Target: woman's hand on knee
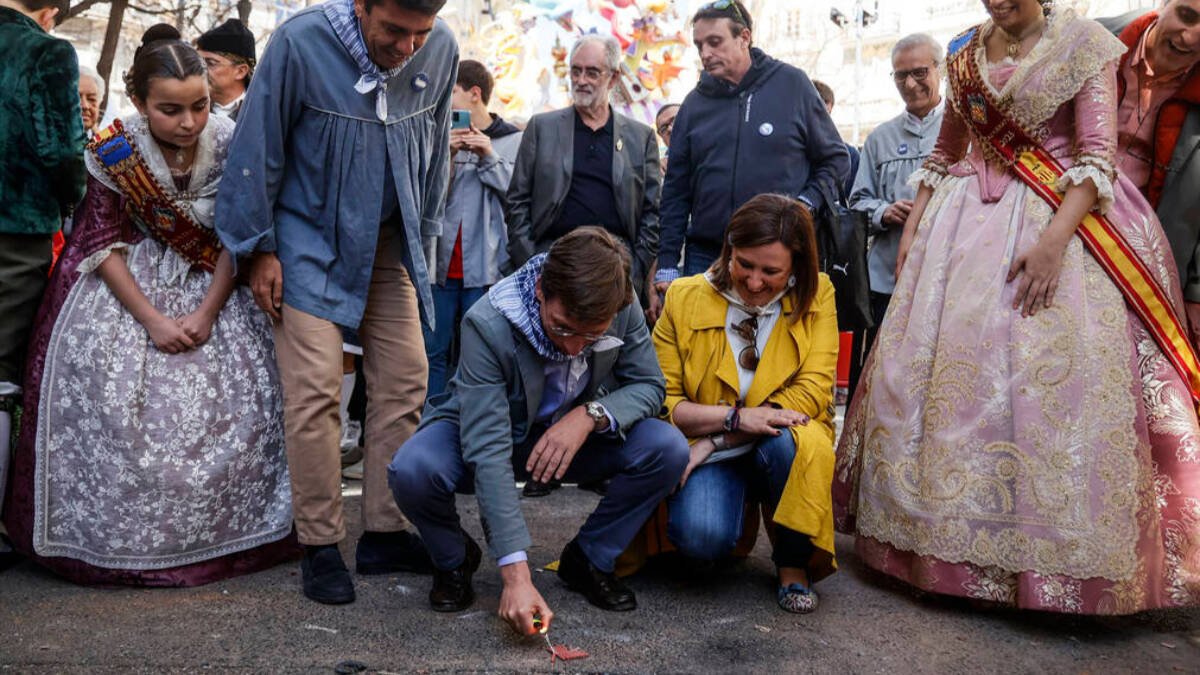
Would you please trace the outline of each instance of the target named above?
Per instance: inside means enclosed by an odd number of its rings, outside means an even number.
[[[810,420],[808,416],[793,410],[781,409],[765,406],[751,408],[744,408],[739,411],[739,431],[762,436],[779,436],[783,430],[791,427],[807,425]]]

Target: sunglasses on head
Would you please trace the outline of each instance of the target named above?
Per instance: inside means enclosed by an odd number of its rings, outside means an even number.
[[[702,9],[713,9],[722,11],[731,9],[736,16],[739,23],[748,26],[748,21],[741,11],[737,3],[733,0],[716,0],[705,5]]]
[[[739,351],[738,364],[746,370],[756,370],[760,359],[757,347],[757,332],[758,328],[757,317],[751,316],[741,321],[730,325],[730,329],[742,339],[748,342],[748,346]]]

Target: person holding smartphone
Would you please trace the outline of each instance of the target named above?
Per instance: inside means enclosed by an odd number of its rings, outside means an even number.
[[[487,109],[495,81],[486,66],[476,60],[462,60],[452,94],[450,149],[453,155],[452,178],[441,235],[437,239],[436,277],[431,286],[436,321],[434,330],[426,329],[424,334],[427,358],[429,363],[428,394],[431,398],[442,393],[458,359],[454,348],[461,318],[502,276],[501,269],[508,264],[505,199],[522,136],[519,129]]]

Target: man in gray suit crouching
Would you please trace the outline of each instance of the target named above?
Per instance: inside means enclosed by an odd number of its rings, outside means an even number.
[[[634,593],[613,574],[615,561],[661,501],[679,481],[689,457],[688,442],[673,425],[655,418],[665,398],[665,385],[642,313],[633,299],[629,252],[615,237],[600,227],[580,227],[562,237],[545,253],[534,256],[514,274],[500,281],[466,313],[461,325],[461,361],[445,393],[430,400],[420,430],[398,450],[389,468],[389,483],[399,507],[419,530],[436,568],[429,600],[436,611],[457,612],[474,602],[471,578],[482,558],[479,546],[461,529],[454,494],[476,494],[489,549],[499,564],[503,583],[499,614],[520,634],[531,634],[535,616],[547,627],[554,616],[533,584],[525,551],[532,544],[514,487],[517,474],[542,481],[561,479],[576,482],[612,478],[606,495],[562,554],[558,574],[568,586],[602,609],[622,612],[637,608]]]

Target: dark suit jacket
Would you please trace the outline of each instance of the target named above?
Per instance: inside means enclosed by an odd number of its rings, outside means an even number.
[[[509,234],[508,249],[513,269],[519,268],[532,256],[549,248],[552,241],[544,240],[544,235],[559,216],[571,183],[573,161],[575,110],[570,107],[533,116],[525,131],[515,164],[507,196],[508,202],[506,217]],[[658,205],[662,181],[657,140],[653,129],[609,109],[614,118],[613,189],[626,239],[632,247],[634,285],[640,290],[658,251],[659,210]]]
[[[445,392],[429,400],[421,423],[422,427],[437,421],[450,421],[461,428],[461,451],[465,463],[474,470],[476,494],[491,553],[497,558],[531,546],[531,539],[521,512],[511,459],[514,447],[527,439],[542,400],[545,377],[545,361],[485,296],[468,310],[461,323],[461,353],[459,365]],[[592,354],[589,360],[590,381],[578,401],[599,401],[615,420],[620,433],[625,433],[637,422],[657,415],[665,396],[665,381],[640,308],[633,302],[619,312],[606,333],[624,341],[622,347]]]

